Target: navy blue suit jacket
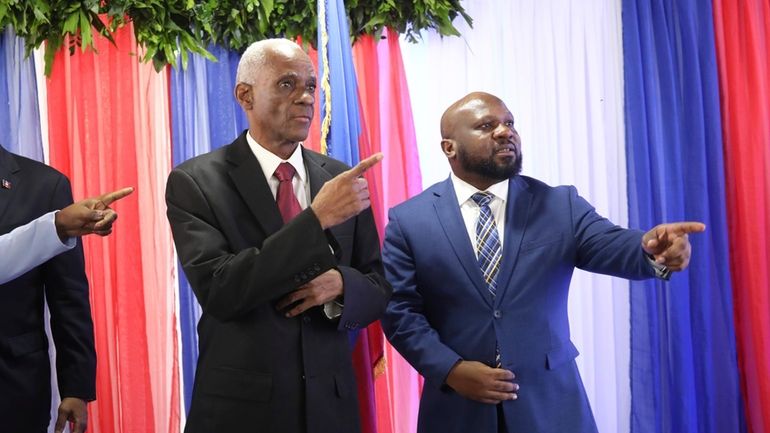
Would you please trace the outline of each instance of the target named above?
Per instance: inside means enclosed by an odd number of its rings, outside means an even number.
[[[461,359],[493,364],[496,342],[499,347],[504,368],[513,371],[520,386],[519,399],[502,403],[508,432],[536,433],[595,432],[596,428],[574,359],[579,354],[570,339],[567,306],[569,284],[574,268],[633,279],[654,277],[654,270],[645,257],[641,245],[642,232],[620,228],[599,215],[571,186],[551,187],[532,178],[517,175],[509,180],[502,265],[497,277],[498,291],[494,300],[487,290],[462,218],[451,180],[439,183],[390,211],[383,252],[386,276],[395,289],[382,323],[390,342],[427,379],[421,400],[418,432],[497,432],[497,407],[463,398],[444,384],[448,372]]]
[[[46,432],[50,417],[51,386],[47,336],[45,332],[44,305],[47,301],[51,315],[51,329],[57,351],[57,375],[59,392],[62,397],[75,397],[89,401],[95,399],[96,358],[87,279],[85,273],[82,245],[79,240],[76,247],[51,259],[20,276],[0,286],[0,406],[1,432]],[[70,183],[64,175],[49,166],[11,153],[0,147],[0,178],[8,181],[10,188],[0,188],[0,233],[5,233],[51,211],[61,209],[72,203]],[[0,251],[1,260],[15,260],[7,251]]]

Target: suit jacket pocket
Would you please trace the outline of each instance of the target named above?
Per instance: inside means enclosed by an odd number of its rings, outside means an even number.
[[[553,370],[575,359],[580,353],[571,341],[567,341],[566,344],[556,349],[549,351],[546,355],[546,360],[547,364],[546,366],[549,370]]]
[[[207,394],[230,398],[260,402],[268,402],[270,398],[272,386],[272,375],[260,373],[248,370],[224,367],[210,369],[202,378],[201,388],[203,392]]]
[[[19,357],[38,351],[47,349],[47,340],[46,335],[36,331],[8,338],[6,343],[14,357]]]
[[[533,250],[548,246],[551,246],[555,244],[563,242],[563,235],[560,233],[553,235],[549,235],[545,237],[528,241],[522,244],[521,249],[522,254]]]
[[[334,375],[335,389],[337,397],[344,399],[351,395],[353,391],[350,382],[345,375],[336,374],[338,375]]]

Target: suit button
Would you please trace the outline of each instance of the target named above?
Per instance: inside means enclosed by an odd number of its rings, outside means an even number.
[[[305,322],[306,324],[311,322],[311,318],[308,316],[303,316],[302,320],[303,320],[304,324]]]
[[[494,310],[493,314],[494,318],[498,319],[502,317],[502,312],[499,310]]]

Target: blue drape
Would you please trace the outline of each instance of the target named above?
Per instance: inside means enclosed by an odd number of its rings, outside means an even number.
[[[35,69],[32,57],[24,58],[24,41],[15,35],[12,28],[8,27],[0,36],[0,126],[0,145],[11,152],[25,156],[42,162],[44,158],[37,97]]]
[[[171,72],[172,149],[173,162],[175,166],[186,160],[230,143],[242,130],[247,128],[245,117],[233,97],[235,75],[239,54],[212,45],[208,50],[219,60],[215,64],[197,55],[191,55],[187,70],[175,69]],[[198,357],[198,341],[196,327],[201,314],[200,307],[179,264],[179,293],[180,311],[179,315],[182,346],[182,377],[184,389],[185,410],[189,411],[194,375]]]
[[[631,289],[631,431],[641,433],[732,433],[745,431],[737,367],[726,226],[724,177],[717,70],[711,4],[696,0],[623,0],[626,140],[630,226],[647,230],[658,223],[685,220],[703,221],[707,226],[707,233],[690,236],[693,250],[689,271],[675,274],[669,283],[658,281],[633,282]]]
[[[326,15],[325,23],[319,23],[318,34],[318,42],[319,66],[318,75],[320,84],[325,70],[322,58],[327,57],[329,64],[329,84],[332,102],[330,131],[326,141],[328,155],[349,165],[356,165],[359,161],[359,139],[362,133],[360,117],[357,80],[352,57],[352,51],[350,43],[347,18],[344,3],[340,0],[324,0]],[[322,122],[325,117],[326,106],[325,97],[326,89],[321,85],[319,106]],[[328,44],[324,47],[321,42],[323,29],[328,33]]]

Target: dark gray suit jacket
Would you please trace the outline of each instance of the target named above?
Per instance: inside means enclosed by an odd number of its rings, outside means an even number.
[[[51,392],[48,346],[44,323],[44,304],[47,300],[51,316],[51,327],[57,350],[57,376],[60,395],[64,397],[76,397],[89,401],[95,398],[95,367],[96,363],[93,329],[82,247],[78,239],[78,246],[55,257],[14,280],[0,286],[0,396],[0,431],[17,432],[44,432],[49,424]],[[73,202],[69,180],[50,166],[11,153],[0,147],[0,178],[10,182],[10,189],[0,187],[0,233],[5,233],[44,214],[67,206]],[[14,260],[1,252],[0,260]]]
[[[263,432],[354,433],[360,430],[355,385],[347,330],[360,329],[378,318],[385,307],[392,290],[383,277],[378,238],[371,210],[325,232],[309,207],[285,225],[257,160],[248,146],[244,133],[230,145],[187,161],[173,170],[168,179],[166,195],[169,219],[180,260],[203,311],[198,329],[200,352],[186,432]],[[344,313],[339,320],[329,320],[317,306],[296,318],[287,318],[274,307],[278,300],[332,267],[339,269],[344,279]],[[349,167],[328,157],[302,149],[309,176],[311,197],[315,197],[322,184]]]

